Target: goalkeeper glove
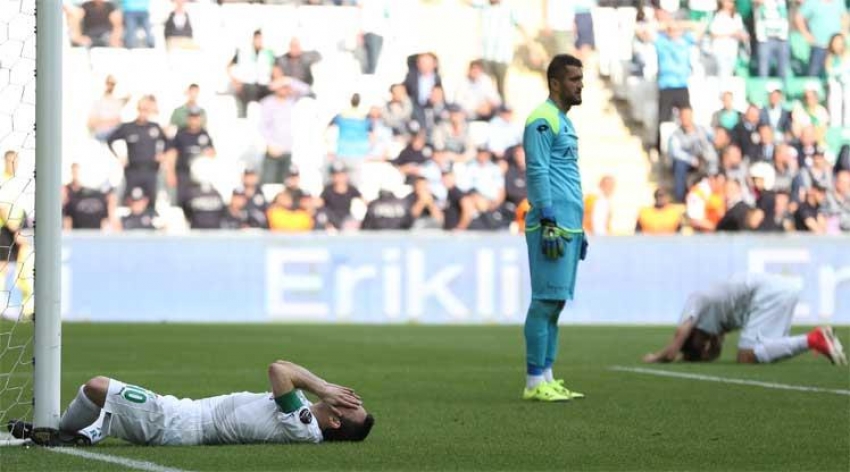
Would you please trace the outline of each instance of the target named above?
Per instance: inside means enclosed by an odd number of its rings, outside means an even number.
[[[541,220],[540,220],[542,239],[542,251],[545,256],[550,259],[558,259],[564,255],[564,242],[562,238],[561,230],[558,227],[554,216],[554,212],[551,207],[544,207],[541,211]]]

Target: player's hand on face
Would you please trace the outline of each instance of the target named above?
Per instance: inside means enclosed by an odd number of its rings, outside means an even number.
[[[358,395],[350,388],[334,384],[327,384],[321,395],[322,400],[334,410],[338,407],[355,408],[362,405],[362,401]]]

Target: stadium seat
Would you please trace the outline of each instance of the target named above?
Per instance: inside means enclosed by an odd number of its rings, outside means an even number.
[[[850,144],[850,127],[831,127],[827,130],[826,139],[826,143],[828,148],[834,155],[838,155],[842,146],[846,144]]]

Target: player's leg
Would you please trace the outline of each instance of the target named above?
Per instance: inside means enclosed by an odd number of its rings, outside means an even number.
[[[567,301],[573,298],[578,265],[580,258],[582,238],[575,237],[565,243],[565,255],[559,260],[560,266],[555,284],[563,288],[557,307],[548,321],[547,349],[544,367],[544,379],[556,391],[571,398],[584,398],[583,394],[571,391],[565,387],[563,379],[556,379],[553,370],[553,366],[557,359],[559,340],[559,318]]]
[[[59,429],[68,432],[75,432],[83,429],[95,422],[98,418],[104,405],[107,392],[109,387],[110,379],[103,377],[94,377],[80,387],[77,394],[61,417],[59,424]]]

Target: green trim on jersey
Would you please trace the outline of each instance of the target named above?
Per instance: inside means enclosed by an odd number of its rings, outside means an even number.
[[[296,411],[303,406],[303,404],[296,390],[291,391],[274,398],[275,402],[281,410],[285,413],[291,413]]]
[[[560,121],[558,108],[548,100],[536,108],[528,117],[525,124],[526,127],[538,119],[544,119],[548,124],[556,137],[560,131]]]

